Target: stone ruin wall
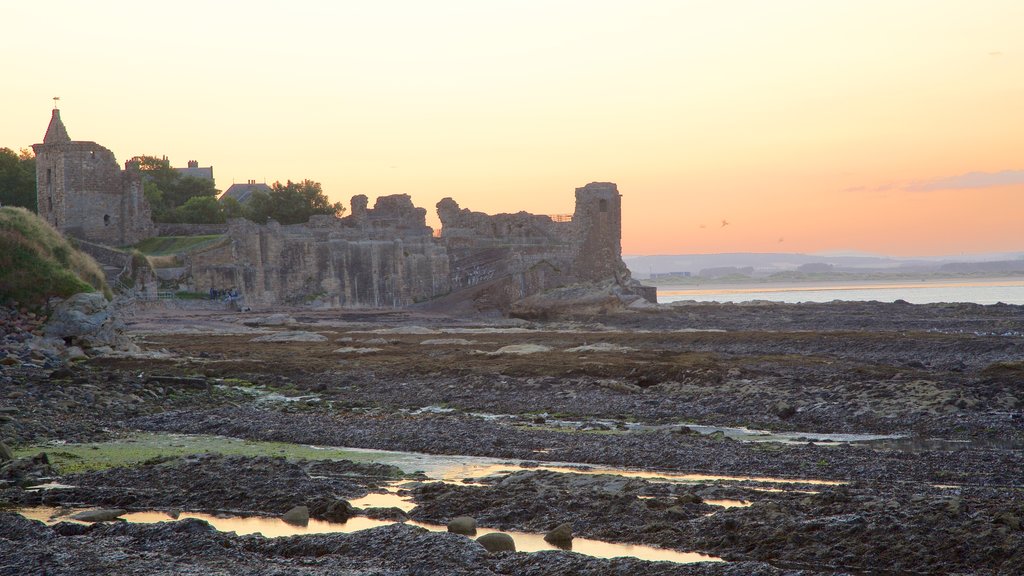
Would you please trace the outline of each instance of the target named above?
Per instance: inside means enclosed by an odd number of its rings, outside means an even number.
[[[83,141],[33,145],[37,158],[37,191],[40,216],[69,236],[113,246],[123,246],[136,243],[155,234],[149,206],[144,196],[141,174],[136,170],[121,170],[112,152],[96,143]]]
[[[187,256],[187,266],[196,291],[206,292],[211,288],[221,289],[238,288],[249,304],[260,305],[312,303],[332,307],[402,307],[447,293],[451,290],[447,254],[432,236],[432,231],[425,223],[426,210],[414,207],[408,195],[380,197],[374,209],[367,209],[365,196],[354,197],[352,215],[340,219],[328,216],[314,217],[306,224],[283,226],[275,222],[260,225],[241,219],[231,221],[225,241]]]
[[[311,303],[334,307],[402,307],[455,293],[468,293],[484,307],[503,309],[518,299],[555,287],[582,281],[614,280],[624,285],[630,277],[621,259],[620,236],[621,219],[619,194],[613,183],[595,183],[576,190],[576,211],[571,222],[554,222],[550,217],[526,213],[489,215],[464,209],[448,197],[436,205],[443,229],[437,239],[425,222],[426,209],[414,207],[408,195],[383,196],[369,209],[366,196],[353,197],[351,214],[344,218],[317,216],[305,224],[285,226],[272,222],[262,226],[243,220],[231,221],[225,241],[187,256],[188,273],[195,291],[237,288],[251,305],[298,304]]]

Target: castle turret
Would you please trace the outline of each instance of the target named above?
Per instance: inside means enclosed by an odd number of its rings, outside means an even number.
[[[60,111],[54,108],[43,142],[32,146],[36,156],[37,202],[39,216],[67,235],[90,241],[113,245],[128,245],[153,235],[153,228],[148,203],[143,194],[141,176],[137,170],[122,171],[111,151],[93,142],[71,140],[60,116]]]
[[[621,258],[621,196],[618,191],[616,184],[607,182],[594,182],[576,190],[576,206],[572,221],[576,229],[576,253],[573,266],[574,274],[583,280],[600,281],[615,278],[620,284],[629,280],[629,273]]]
[[[70,143],[71,140],[65,127],[61,119],[59,109],[53,108],[51,119],[43,140],[43,144],[51,144]]]

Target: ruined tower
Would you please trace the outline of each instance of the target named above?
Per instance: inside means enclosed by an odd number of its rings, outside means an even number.
[[[621,258],[621,196],[618,191],[616,184],[607,182],[593,182],[575,190],[576,204],[572,222],[576,230],[575,252],[573,263],[573,273],[582,280],[599,281],[614,278],[621,284],[629,280],[629,273]]]
[[[89,241],[118,246],[132,244],[153,235],[153,226],[148,203],[144,196],[141,176],[138,170],[131,169],[122,171],[111,151],[93,142],[71,140],[61,118],[59,109],[54,108],[43,142],[32,146],[36,156],[38,213],[45,220],[67,235]]]

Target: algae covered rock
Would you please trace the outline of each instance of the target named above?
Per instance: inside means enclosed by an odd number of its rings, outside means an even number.
[[[448,532],[470,536],[475,535],[477,531],[477,524],[474,518],[467,516],[460,516],[451,520],[447,525]]]
[[[496,532],[483,535],[475,540],[480,544],[488,551],[493,553],[502,552],[515,552],[516,550],[514,539],[508,534]]]
[[[282,515],[282,520],[287,523],[299,526],[304,526],[308,525],[309,519],[309,510],[307,506],[301,505],[303,506],[295,506]]]

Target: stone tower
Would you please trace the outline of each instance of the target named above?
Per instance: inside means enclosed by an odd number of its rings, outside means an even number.
[[[576,190],[576,204],[572,222],[576,230],[576,252],[574,256],[573,271],[576,276],[584,280],[599,281],[615,278],[620,285],[629,281],[629,272],[621,258],[621,196],[618,191],[616,184],[607,182],[594,182]]]
[[[119,246],[133,244],[154,234],[148,201],[144,198],[141,174],[133,169],[122,171],[111,151],[93,142],[71,140],[60,116],[60,110],[54,108],[43,142],[32,146],[36,156],[38,214],[45,220],[67,235],[98,243]]]

